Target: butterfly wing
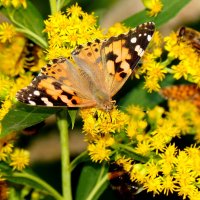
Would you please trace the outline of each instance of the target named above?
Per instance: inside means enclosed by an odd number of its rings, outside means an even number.
[[[21,102],[33,105],[58,106],[81,107],[95,106],[95,102],[91,98],[91,93],[89,89],[88,90],[89,86],[87,82],[80,74],[79,68],[73,65],[67,60],[63,58],[53,60],[54,63],[52,65],[48,64],[42,68],[41,72],[32,82],[29,86],[21,90],[17,94],[17,99]]]
[[[175,85],[166,87],[161,89],[160,92],[160,93],[164,98],[174,100],[180,101],[191,100],[195,99],[198,96],[200,96],[200,90],[195,84],[185,85],[187,84],[183,84],[181,85]]]
[[[115,95],[118,91],[124,84],[128,78],[132,73],[140,59],[143,56],[144,52],[150,41],[154,32],[155,26],[153,22],[148,22],[138,26],[134,29],[132,29],[126,34],[122,34],[117,37],[112,37],[108,40],[103,43],[101,49],[102,62],[105,67],[107,72],[106,77],[106,85],[108,85],[111,96]]]
[[[144,52],[151,39],[154,32],[155,26],[153,22],[149,22],[142,24],[126,33],[115,37],[112,37],[107,40],[101,41],[97,40],[91,44],[90,42],[85,46],[81,46],[76,49],[72,52],[73,57],[76,62],[80,66],[86,71],[90,71],[92,75],[94,84],[97,83],[99,84],[94,87],[98,87],[102,91],[106,93],[111,97],[118,92],[119,89],[121,88],[133,71]]]
[[[62,58],[54,60],[54,63],[43,68],[39,76],[34,79],[31,85],[17,93],[17,99],[22,102],[34,105],[59,106],[80,107],[85,107],[97,105],[106,109],[103,104],[105,103],[110,106],[111,97],[121,88],[132,72],[145,50],[154,32],[154,24],[150,22],[140,25],[126,34],[122,34],[116,37],[114,37],[102,42],[96,39],[93,43],[89,43],[85,46],[80,46],[71,53],[77,65],[75,66],[66,59]]]

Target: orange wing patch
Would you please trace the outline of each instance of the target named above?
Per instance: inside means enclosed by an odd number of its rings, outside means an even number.
[[[193,84],[189,85],[180,85],[167,87],[160,90],[160,94],[167,99],[179,101],[189,101],[193,103],[195,105],[200,109],[200,88],[197,87],[197,85]]]

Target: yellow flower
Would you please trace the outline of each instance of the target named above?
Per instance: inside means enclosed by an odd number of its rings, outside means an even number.
[[[188,78],[188,71],[187,66],[186,68],[183,64],[182,66],[183,62],[181,62],[177,65],[172,66],[173,73],[172,71],[173,74],[174,72],[174,77],[175,79],[179,79],[183,77],[186,79]]]
[[[12,5],[13,6],[16,8],[20,7],[22,4],[23,8],[27,8],[27,5],[26,0],[1,0],[2,5],[6,7],[8,7]]]
[[[8,155],[7,153],[6,155],[6,153],[2,151],[2,148],[0,151],[0,161],[6,161],[6,159]]]
[[[150,123],[153,124],[159,123],[160,120],[162,120],[162,115],[163,115],[165,111],[163,107],[158,106],[154,107],[154,108],[150,110],[149,109],[147,113]]]
[[[162,184],[163,190],[163,192],[167,197],[170,192],[171,194],[176,191],[178,187],[177,188],[176,181],[174,181],[174,177],[169,175],[164,177],[163,178]]]
[[[123,166],[123,169],[128,172],[130,172],[133,166],[133,160],[129,158],[121,157],[119,158],[117,158],[116,163],[117,164],[120,166]]]
[[[157,16],[160,11],[161,13],[162,7],[163,9],[163,5],[161,1],[162,0],[142,0],[143,3],[146,8],[149,9],[149,12],[148,12],[150,16]]]
[[[12,104],[11,100],[6,100],[2,103],[0,111],[0,120],[2,120],[8,112],[12,106]]]
[[[148,90],[147,91],[151,93],[153,91],[159,91],[160,87],[159,83],[157,82],[160,81],[156,78],[153,78],[153,80],[151,76],[146,76],[145,79],[145,83],[144,88]]]
[[[46,32],[48,36],[49,49],[46,51],[48,52],[47,57],[48,59],[52,59],[59,56],[70,57],[71,55],[71,51],[78,45],[84,44],[97,38],[100,39],[104,38],[103,34],[96,24],[96,18],[93,13],[89,15],[81,10],[83,9],[76,4],[67,9],[67,13],[58,12],[51,16],[46,20],[44,21],[46,28],[45,26],[44,32]],[[66,52],[65,50],[66,47]]]
[[[120,34],[125,33],[129,31],[129,28],[128,28],[121,23],[117,22],[119,23],[115,23],[113,26],[109,27],[108,31],[106,35],[108,38],[114,36],[116,36]]]
[[[81,115],[84,121],[83,132],[92,136],[93,137],[99,136],[99,134],[106,134],[113,133],[119,131],[125,127],[128,123],[128,116],[118,110],[114,108],[112,111],[108,112],[94,108],[90,108],[88,109],[82,109],[81,111]]]
[[[67,8],[67,15],[70,16],[76,17],[77,16],[83,15],[85,13],[81,10],[83,9],[77,5],[79,4],[77,2],[74,6],[73,4],[70,8]]]
[[[107,161],[111,158],[109,158],[111,151],[112,150],[108,149],[106,144],[105,141],[102,140],[98,140],[98,143],[94,144],[89,144],[87,150],[88,148],[88,152],[91,157],[92,161],[96,162],[100,162],[100,163],[105,160]]]
[[[151,178],[147,179],[145,183],[143,185],[144,189],[148,190],[146,191],[149,192],[153,192],[153,195],[161,193],[163,189],[162,182],[162,178],[160,177],[154,177],[156,178]]]
[[[21,149],[15,149],[13,153],[10,155],[11,163],[10,161],[10,166],[14,167],[13,168],[13,170],[17,170],[22,171],[28,164],[29,166],[30,155],[28,151]]]
[[[26,40],[24,36],[18,34],[14,37],[15,39],[8,43],[4,44],[1,44],[0,42],[0,51],[1,49],[0,58],[0,69],[2,73],[11,77],[18,76],[16,75],[22,74],[25,72],[23,66],[24,68],[22,61],[21,56],[22,58],[22,53],[24,49],[26,42]]]
[[[149,141],[140,141],[139,143],[138,141],[137,147],[135,149],[136,153],[140,154],[144,156],[148,156],[151,150],[151,146]]]
[[[8,95],[9,91],[14,84],[14,80],[10,78],[9,77],[2,74],[0,74],[0,86],[1,90],[0,97],[1,102],[3,99],[4,101],[7,95]]]
[[[15,35],[16,35],[16,31],[14,26],[13,25],[6,22],[4,22],[0,24],[0,41],[1,43],[10,42],[13,40]]]

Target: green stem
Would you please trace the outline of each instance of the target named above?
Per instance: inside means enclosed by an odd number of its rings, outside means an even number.
[[[98,182],[90,193],[88,197],[87,196],[86,200],[93,200],[99,189],[103,186],[106,181],[108,181],[108,174],[106,173],[104,177]]]
[[[70,165],[70,161],[69,142],[68,127],[69,125],[67,119],[67,112],[68,111],[64,110],[60,112],[59,112],[57,116],[57,122],[60,134],[61,146],[61,156],[62,174],[62,185],[63,195],[63,199],[70,200],[72,200],[71,185],[71,176]]]
[[[25,34],[32,37],[33,38],[37,41],[38,41],[39,45],[40,46],[45,49],[49,46],[48,45],[46,41],[42,38],[40,37],[36,34],[28,29],[27,29],[24,27],[20,28],[16,28],[17,31]]]
[[[47,190],[50,194],[51,195],[57,200],[63,200],[62,196],[52,187],[47,183],[43,180],[36,176],[26,173],[22,172],[24,173],[20,173],[17,172],[13,173],[14,178],[15,177],[26,178],[33,181],[37,183]]]
[[[57,4],[56,0],[49,0],[51,12],[51,14],[53,14],[57,12]]]
[[[83,161],[84,161],[88,158],[88,154],[87,151],[85,151],[83,152],[76,157],[71,163],[70,166],[70,170],[73,171],[73,170],[77,165]]]
[[[133,160],[141,161],[139,162],[144,162],[148,161],[149,158],[147,157],[142,156],[139,154],[135,152],[135,149],[125,144],[118,144],[117,143],[116,148],[122,148],[120,149],[125,150],[131,152],[131,157],[135,159]],[[116,147],[114,146],[113,146],[114,148]]]

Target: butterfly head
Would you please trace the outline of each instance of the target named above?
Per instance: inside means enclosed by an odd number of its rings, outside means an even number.
[[[107,112],[109,112],[114,108],[116,101],[112,100],[108,101],[105,101],[98,104],[97,106],[101,109]]]

